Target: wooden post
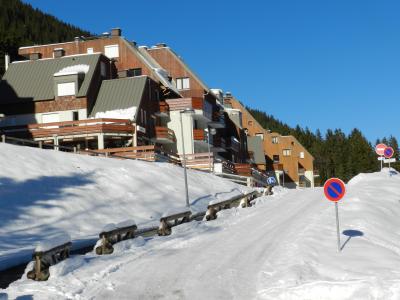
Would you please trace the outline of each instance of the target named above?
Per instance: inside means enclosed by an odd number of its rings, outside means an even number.
[[[3,134],[1,137],[2,138],[2,142],[5,143],[6,141],[6,135]]]
[[[73,152],[76,153],[77,153],[77,147],[73,147]]]
[[[44,148],[43,147],[43,143],[44,142],[40,141],[38,143],[40,149]]]
[[[39,279],[40,278],[41,268],[41,261],[39,255],[36,255],[35,258],[35,267],[36,275],[36,279]]]
[[[102,240],[102,254],[106,253],[105,252],[106,239],[104,234],[103,233]]]
[[[78,144],[77,147],[77,152],[79,155],[80,151],[80,144]]]

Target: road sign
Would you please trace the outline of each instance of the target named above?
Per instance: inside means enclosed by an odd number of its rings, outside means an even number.
[[[342,199],[345,193],[345,185],[343,181],[337,178],[332,178],[328,180],[327,180],[324,185],[324,192],[327,199],[331,201],[336,202]]]
[[[381,144],[377,144],[375,147],[375,150],[378,155],[383,156],[384,154],[385,147],[386,149],[387,147],[388,146],[382,143],[379,143]]]
[[[384,150],[384,156],[387,158],[391,158],[393,156],[394,152],[393,148],[391,147],[386,147]]]
[[[392,163],[396,162],[396,159],[394,158],[390,158],[392,159],[384,159],[384,163]]]
[[[380,161],[382,161],[386,159],[382,156],[381,156],[377,158],[379,162]]]
[[[276,184],[276,180],[275,177],[268,177],[267,179],[267,183],[270,185],[272,185]]]
[[[337,239],[337,249],[339,253],[341,250],[339,220],[338,205],[338,201],[343,198],[344,195],[346,190],[345,185],[343,181],[337,178],[330,178],[325,182],[324,187],[324,192],[327,199],[334,202],[335,206],[336,219]]]

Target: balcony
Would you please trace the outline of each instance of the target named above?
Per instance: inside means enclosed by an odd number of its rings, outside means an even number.
[[[130,120],[118,119],[101,118],[99,119],[91,119],[76,121],[55,122],[51,123],[29,124],[29,125],[9,127],[3,127],[2,130],[6,135],[18,135],[20,134],[29,136],[36,140],[42,140],[51,139],[55,136],[66,138],[85,136],[93,136],[101,133],[103,134],[121,136],[132,136],[135,130],[135,127]]]
[[[207,141],[207,136],[204,130],[205,129],[193,129],[193,137],[194,141],[200,141],[202,142]]]
[[[169,116],[169,105],[164,101],[160,101],[159,103],[159,107],[156,109],[154,110],[157,111],[153,114],[161,118],[168,118]]]
[[[175,136],[174,131],[168,128],[159,126],[156,126],[155,129],[155,138],[153,138],[153,140],[155,143],[162,144],[170,144],[175,142],[176,140]]]
[[[225,118],[223,112],[219,112],[217,111],[213,113],[213,119],[212,121],[208,123],[208,127],[209,126],[213,128],[225,128]]]
[[[213,109],[212,104],[200,97],[192,97],[188,98],[168,99],[167,98],[166,102],[169,106],[170,111],[180,111],[189,108],[194,109],[195,113],[193,116],[194,119],[202,119],[208,122],[212,122],[212,113]]]

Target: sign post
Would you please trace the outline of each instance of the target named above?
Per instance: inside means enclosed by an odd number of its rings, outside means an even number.
[[[392,160],[390,159],[393,155],[394,153],[394,149],[391,147],[386,147],[384,150],[384,154],[385,158],[389,159],[388,160],[389,166],[389,172],[390,176],[392,176],[390,163],[391,163]]]
[[[339,253],[341,249],[340,242],[340,231],[339,220],[338,205],[338,201],[342,199],[346,191],[344,182],[341,180],[337,178],[331,178],[326,181],[324,185],[324,193],[327,199],[335,203],[336,222],[337,236],[337,247]]]
[[[381,172],[383,168],[383,161],[384,151],[387,147],[387,145],[382,143],[375,145],[375,149],[376,153],[381,157],[377,159],[381,161]]]

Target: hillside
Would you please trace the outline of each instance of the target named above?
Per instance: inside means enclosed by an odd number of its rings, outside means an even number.
[[[48,236],[65,230],[75,240],[95,239],[103,226],[109,223],[118,223],[132,218],[139,225],[158,225],[160,216],[170,209],[178,209],[185,206],[185,199],[183,169],[168,163],[155,163],[140,161],[93,157],[5,144],[1,143],[0,148],[0,270],[23,261],[29,260],[35,244]],[[198,171],[188,170],[189,195],[193,212],[204,210],[210,200],[229,198],[249,189],[213,175]]]
[[[322,188],[302,190],[277,190],[274,196],[260,199],[254,207],[243,209],[232,209],[221,212],[217,220],[209,222],[192,222],[177,227],[169,237],[148,239],[139,238],[119,243],[113,255],[100,257],[91,252],[83,256],[76,256],[51,268],[49,282],[33,282],[24,278],[14,283],[4,291],[12,298],[24,295],[31,295],[35,298],[62,299],[252,299],[387,299],[400,299],[400,248],[398,243],[400,222],[399,216],[400,174],[389,177],[388,170],[384,168],[383,172],[359,175],[348,182],[346,195],[339,205],[342,250],[339,254],[336,247],[335,211],[333,203],[324,199]]]
[[[54,43],[73,40],[74,37],[83,35],[88,36],[90,33],[61,21],[56,18],[37,9],[35,9],[30,5],[24,3],[19,0],[0,0],[0,77],[4,72],[4,56],[7,52],[13,61],[18,58],[18,47],[36,44]]]

